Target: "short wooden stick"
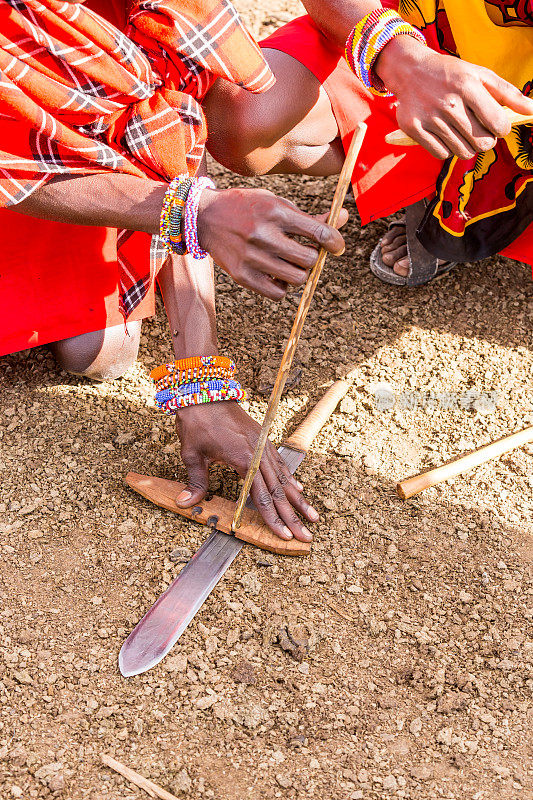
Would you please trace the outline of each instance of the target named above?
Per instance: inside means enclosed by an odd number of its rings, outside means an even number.
[[[401,129],[398,129],[386,135],[385,140],[387,144],[403,147],[417,145],[418,143]],[[531,124],[533,121],[533,115],[523,115],[506,108],[505,107],[510,122],[512,126],[524,124]]]
[[[107,754],[102,754],[101,759],[104,764],[127,779],[131,783],[144,790],[153,798],[160,798],[160,800],[179,800],[176,796],[159,787],[151,781],[145,778],[128,767],[122,764]]]
[[[305,286],[287,344],[283,354],[253,457],[239,496],[231,530],[236,531],[240,526],[243,510],[254,479],[259,467],[264,450],[279,404],[280,400],[296,349],[328,252],[322,247]],[[360,123],[351,142],[338,182],[327,223],[336,226],[352,176],[355,165],[363,142],[367,127],[364,123]]]
[[[533,425],[520,431],[502,438],[467,454],[454,459],[441,466],[408,478],[398,483],[396,488],[399,496],[403,499],[407,499],[430,487],[440,483],[498,457],[514,449],[533,441]]]

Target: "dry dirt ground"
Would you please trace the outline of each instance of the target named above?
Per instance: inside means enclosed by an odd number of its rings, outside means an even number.
[[[523,448],[406,503],[393,492],[396,479],[533,422],[532,285],[529,268],[500,258],[464,268],[431,287],[411,292],[384,287],[368,274],[368,255],[385,222],[360,230],[352,200],[347,252],[339,261],[330,260],[306,327],[291,388],[283,399],[276,436],[289,432],[334,378],[356,368],[355,387],[318,438],[299,475],[322,514],[311,556],[304,561],[269,556],[246,546],[167,660],[147,674],[124,681],[117,671],[117,654],[125,636],[205,538],[206,530],[161,511],[129,492],[120,479],[128,469],[170,477],[182,474],[171,421],[154,411],[148,369],[170,355],[163,313],[146,323],[138,365],[123,379],[109,385],[93,385],[60,372],[44,348],[2,359],[1,467],[0,798],[50,798],[123,800],[146,796],[100,764],[100,753],[109,753],[181,797],[220,800],[378,800],[443,798],[450,800],[522,800],[533,797],[532,724],[532,618],[533,448]],[[293,295],[279,306],[248,294],[218,274],[221,350],[235,355],[244,384],[251,388],[250,412],[259,420],[298,298]],[[335,182],[286,178],[263,181],[311,211],[326,210]],[[388,382],[399,395],[394,409],[376,408],[373,385]],[[416,392],[458,393],[460,407],[446,408],[416,399]],[[290,17],[297,3],[268,4],[268,30]],[[235,496],[237,485],[232,474],[213,471],[213,490]],[[496,402],[477,400],[468,391],[497,392]],[[254,8],[249,17],[256,32],[266,12]]]

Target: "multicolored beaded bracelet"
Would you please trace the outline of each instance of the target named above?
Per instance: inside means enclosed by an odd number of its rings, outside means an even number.
[[[235,374],[226,369],[217,367],[199,368],[185,373],[175,373],[171,375],[167,375],[155,382],[156,390],[161,391],[167,389],[175,388],[180,385],[192,381],[227,380],[231,379]]]
[[[401,35],[407,35],[417,39],[420,43],[426,44],[425,38],[419,30],[402,19],[397,13],[390,9],[375,9],[358,23],[351,32],[346,43],[345,56],[349,66],[366,88],[375,95],[386,97],[392,96],[374,70],[375,63],[385,46],[394,38]]]
[[[197,221],[200,197],[204,189],[209,188],[214,189],[215,185],[212,180],[206,177],[201,177],[194,180],[188,195],[184,213],[184,237],[187,251],[194,259],[203,259],[209,254],[201,248],[198,240]]]
[[[182,197],[185,185],[187,188],[183,204],[183,208],[189,191],[192,180],[188,174],[181,174],[174,178],[169,185],[164,196],[162,209],[160,219],[160,238],[169,251],[171,249],[170,238],[171,217],[174,204],[177,196]]]
[[[159,406],[162,411],[167,414],[175,414],[180,408],[184,408],[193,405],[233,400],[240,402],[246,398],[246,392],[241,388],[234,388],[215,391],[207,390],[200,392],[179,397],[175,396],[165,403]]]
[[[166,363],[155,368],[151,371],[150,376],[155,383],[166,376],[183,375],[187,375],[192,374],[195,370],[207,368],[219,368],[227,370],[230,378],[234,373],[236,369],[235,363],[229,358],[222,356],[199,356],[180,359],[170,363]],[[181,382],[185,382],[192,379],[185,377]]]
[[[203,392],[217,392],[228,389],[240,389],[241,387],[237,381],[229,380],[214,380],[208,381],[186,383],[182,384],[174,389],[165,389],[156,393],[155,399],[158,405],[163,405],[174,397],[181,397],[192,394],[200,394]]]
[[[183,214],[193,181],[190,177],[187,177],[180,182],[173,199],[170,210],[168,230],[168,244],[171,250],[179,255],[183,255],[187,252],[182,229]]]

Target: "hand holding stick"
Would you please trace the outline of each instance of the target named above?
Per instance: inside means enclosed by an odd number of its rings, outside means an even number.
[[[406,134],[403,130],[398,129],[386,135],[385,140],[387,144],[398,146],[414,146],[418,144],[418,142]],[[508,114],[509,120],[512,126],[529,124],[533,123],[533,115],[523,115],[505,108],[506,113]]]
[[[233,532],[239,528],[244,507],[252,484],[260,464],[263,453],[293,359],[296,349],[328,252],[321,248],[314,266],[306,283],[289,338],[283,355],[254,454],[240,493],[232,525]],[[340,175],[327,222],[332,226],[336,226],[364,138],[367,128],[364,123],[360,123],[355,133],[346,156],[345,162]]]

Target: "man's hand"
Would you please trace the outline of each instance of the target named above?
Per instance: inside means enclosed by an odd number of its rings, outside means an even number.
[[[177,429],[181,444],[181,455],[188,472],[188,486],[176,500],[178,506],[188,508],[198,504],[205,496],[208,490],[208,468],[211,463],[223,463],[235,469],[242,478],[246,475],[259,434],[260,428],[235,401],[227,401],[188,407],[179,411],[176,419]],[[270,529],[281,538],[287,540],[293,537],[301,541],[311,541],[312,535],[298,517],[298,513],[311,522],[317,522],[319,515],[302,496],[302,486],[290,473],[285,463],[272,444],[268,442],[250,494],[255,505]]]
[[[397,121],[402,130],[422,145],[436,158],[445,159],[452,155],[468,160],[478,152],[488,151],[495,146],[497,138],[505,136],[510,132],[510,124],[504,106],[524,115],[533,114],[533,100],[525,96],[515,87],[488,69],[465,62],[456,57],[439,54],[408,36],[399,36],[387,44],[377,61],[376,72],[390,91],[398,98]]]
[[[293,204],[265,190],[236,188],[227,190],[204,190],[201,195],[198,219],[198,233],[200,244],[237,283],[269,298],[279,300],[286,294],[288,285],[299,286],[305,283],[309,270],[314,266],[317,256],[317,247],[321,247],[338,256],[344,251],[344,239],[336,229],[326,224],[324,215],[312,216],[301,211]],[[290,236],[299,236],[308,240],[312,245],[300,243]],[[340,225],[345,223],[348,217],[347,212],[342,211]]]

